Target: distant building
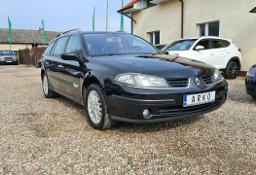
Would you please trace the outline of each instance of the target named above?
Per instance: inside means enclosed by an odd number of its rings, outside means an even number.
[[[256,13],[256,9],[252,10],[256,5],[256,1],[248,0],[189,0],[131,0],[128,4],[118,11],[132,19],[132,25],[131,29],[133,34],[140,36],[155,45],[160,44],[168,44],[180,38],[187,38],[203,36],[218,36],[232,39],[236,45],[242,49],[242,71],[247,71],[250,66],[256,63],[256,48],[255,44],[256,38]]]
[[[12,31],[12,35],[11,46],[12,50],[17,51],[21,49],[26,49],[26,48],[30,49],[33,47],[43,47],[42,38],[42,30],[40,27],[39,30],[33,30],[17,29],[13,29]],[[7,43],[8,33],[8,29],[5,29],[1,28],[0,31],[0,50],[8,50],[10,49],[10,45],[8,41]],[[58,32],[46,31],[45,45],[47,45],[49,41],[50,41],[56,37],[57,35],[61,33],[62,32]]]

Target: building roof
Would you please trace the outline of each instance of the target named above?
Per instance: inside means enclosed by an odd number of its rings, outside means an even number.
[[[34,30],[16,29],[12,29],[12,44],[42,44],[42,31],[40,30]],[[8,29],[4,28],[0,28],[0,43],[9,43],[7,42],[8,34]],[[61,33],[61,32],[46,31],[45,44],[49,43],[52,39],[54,39],[57,35]]]
[[[140,0],[133,0],[130,2],[121,9],[116,12],[121,13],[126,10],[133,7],[133,5],[139,1]]]
[[[256,13],[256,7],[254,7],[251,11],[250,9],[250,13]]]

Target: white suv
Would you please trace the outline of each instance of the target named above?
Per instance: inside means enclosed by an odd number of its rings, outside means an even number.
[[[167,52],[170,54],[178,54],[179,56],[186,57],[196,60],[204,62],[212,65],[224,72],[225,78],[232,79],[236,78],[241,67],[241,49],[236,46],[231,40],[223,38],[217,37],[212,37],[209,36],[205,37],[185,39],[176,41],[164,47],[161,51]]]

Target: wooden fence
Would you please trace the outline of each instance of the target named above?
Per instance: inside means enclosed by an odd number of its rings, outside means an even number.
[[[41,60],[41,57],[45,49],[46,48],[32,48],[31,50],[27,49],[19,50],[19,63],[22,64],[34,65],[35,67],[37,64],[37,62],[40,58]]]

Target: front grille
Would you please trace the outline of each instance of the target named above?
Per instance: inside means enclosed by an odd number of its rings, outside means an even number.
[[[5,60],[12,60],[12,57],[4,57]]]
[[[202,81],[203,80],[205,84],[211,84],[212,82],[212,76],[207,76],[209,77],[202,77]]]
[[[188,87],[188,85],[189,79],[187,78],[169,78],[171,79],[166,79],[169,86],[169,87],[176,88]]]
[[[162,116],[163,117],[169,116],[171,117],[188,116],[198,114],[198,115],[211,111],[220,107],[225,101],[226,100],[225,97],[224,97],[217,99],[213,102],[199,105],[187,107],[169,107],[160,109],[156,110],[155,116],[158,118]]]

